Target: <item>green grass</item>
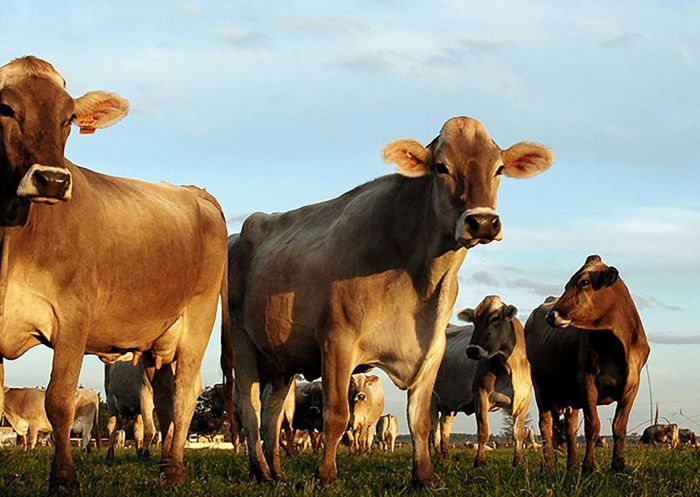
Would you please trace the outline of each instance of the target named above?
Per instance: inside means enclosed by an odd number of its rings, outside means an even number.
[[[307,452],[292,458],[283,457],[283,466],[287,477],[286,481],[272,484],[258,484],[249,478],[247,456],[223,451],[188,451],[185,458],[187,483],[174,490],[164,488],[159,485],[157,458],[148,462],[138,462],[133,450],[118,450],[116,462],[105,462],[105,451],[84,455],[74,452],[83,495],[100,497],[151,496],[235,496],[240,495],[263,496],[395,496],[402,495],[447,496],[641,496],[688,497],[700,495],[700,453],[694,450],[644,450],[628,447],[628,470],[621,474],[607,472],[611,455],[610,449],[599,449],[597,455],[600,467],[606,469],[584,477],[566,472],[563,457],[559,456],[554,471],[548,474],[540,471],[540,453],[529,451],[524,467],[513,469],[510,465],[512,454],[507,448],[488,453],[488,466],[484,469],[472,469],[473,450],[453,449],[447,466],[435,466],[440,479],[435,489],[416,491],[410,487],[411,454],[409,449],[402,449],[393,454],[375,452],[369,455],[356,457],[342,450],[338,458],[340,477],[335,486],[322,491],[313,476],[319,456]],[[45,448],[27,454],[18,449],[0,449],[0,496],[29,496],[46,495],[48,488],[48,475],[53,451]]]

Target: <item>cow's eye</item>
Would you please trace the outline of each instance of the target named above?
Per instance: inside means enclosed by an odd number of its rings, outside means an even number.
[[[442,174],[449,174],[449,170],[445,164],[440,162],[439,162],[435,164],[435,169],[437,173]]]
[[[504,168],[504,167],[502,164],[497,170],[495,174],[495,176],[498,176],[502,175]]]
[[[577,285],[579,288],[583,288],[587,286],[591,283],[589,279],[583,279],[579,281]]]
[[[14,117],[15,115],[14,110],[8,105],[4,104],[0,104],[0,116],[7,117]]]
[[[489,324],[493,324],[497,323],[500,319],[500,315],[498,314],[491,316],[489,320]]]

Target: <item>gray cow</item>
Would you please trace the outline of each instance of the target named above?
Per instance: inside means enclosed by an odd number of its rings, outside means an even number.
[[[134,427],[134,437],[137,453],[144,459],[150,458],[150,450],[156,435],[156,431],[154,419],[154,402],[153,389],[140,358],[135,366],[131,361],[120,361],[111,365],[105,364],[104,383],[108,416],[107,430],[109,438],[108,458],[114,458],[114,450],[117,443],[117,430],[115,430],[119,418],[135,418]]]

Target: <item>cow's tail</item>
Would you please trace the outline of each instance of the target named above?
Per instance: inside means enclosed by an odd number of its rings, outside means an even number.
[[[96,445],[96,449],[99,453],[100,445],[100,437],[101,435],[99,425],[99,412],[100,398],[98,392],[95,397],[96,397],[95,403],[94,424],[94,429]]]
[[[232,336],[231,335],[229,293],[228,283],[229,281],[229,258],[227,253],[224,266],[224,272],[221,284],[221,348],[220,363],[223,374],[223,384],[224,398],[226,409],[231,431],[232,441],[238,436],[238,428],[235,415],[233,392],[234,386],[233,368],[234,364]]]

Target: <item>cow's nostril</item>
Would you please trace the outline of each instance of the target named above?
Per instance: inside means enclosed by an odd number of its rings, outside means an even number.
[[[501,227],[500,217],[495,217],[492,222],[492,227],[493,227],[495,231],[499,231]]]
[[[33,178],[35,183],[39,186],[47,186],[49,182],[48,178],[40,171],[38,170],[34,172]]]
[[[468,216],[465,218],[465,222],[469,228],[470,231],[473,232],[478,231],[480,225],[479,221],[476,217],[472,216]]]

